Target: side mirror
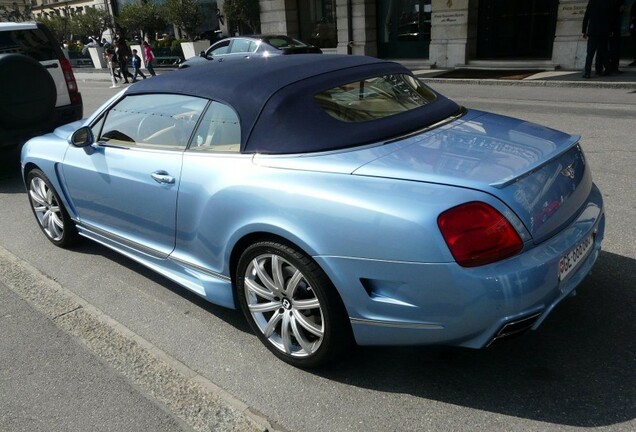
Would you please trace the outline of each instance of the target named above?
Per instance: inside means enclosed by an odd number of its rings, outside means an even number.
[[[205,51],[200,51],[200,52],[199,56],[202,57],[206,58],[206,54]]]
[[[95,138],[91,128],[87,126],[84,126],[74,132],[71,136],[69,140],[70,144],[76,147],[86,147],[91,145],[95,142]]]

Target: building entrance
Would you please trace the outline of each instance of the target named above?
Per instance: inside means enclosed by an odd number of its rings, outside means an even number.
[[[503,58],[518,59],[538,59],[551,58],[558,10],[558,0],[480,0],[478,14],[477,56],[481,59],[499,59]]]
[[[428,58],[431,35],[431,0],[377,0],[378,12],[378,53],[381,58]]]

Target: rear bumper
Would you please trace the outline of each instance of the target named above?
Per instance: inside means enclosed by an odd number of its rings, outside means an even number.
[[[18,146],[22,144],[31,138],[37,136],[52,132],[56,127],[82,119],[83,115],[83,102],[80,94],[78,94],[76,103],[60,107],[56,107],[48,121],[24,128],[7,130],[0,128],[0,148],[4,148]]]
[[[605,223],[602,196],[594,185],[584,211],[565,229],[550,239],[502,262],[475,268],[463,268],[454,263],[412,263],[363,260],[335,257],[317,257],[317,261],[327,272],[340,292],[345,303],[357,343],[361,345],[411,345],[434,344],[482,348],[510,330],[536,329],[563,299],[570,295],[589,273],[599,254],[604,234]],[[566,278],[559,280],[559,260],[577,244],[594,233],[594,244],[588,254]]]

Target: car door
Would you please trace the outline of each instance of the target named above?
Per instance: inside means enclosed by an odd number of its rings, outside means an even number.
[[[229,48],[229,54],[225,56],[225,60],[230,60],[247,58],[252,53],[257,50],[257,42],[249,39],[241,38],[234,38]]]
[[[228,54],[231,41],[231,39],[227,39],[218,42],[213,45],[207,50],[206,55],[206,59],[213,61],[223,61]]]
[[[177,195],[180,183],[183,153],[197,121],[207,104],[207,100],[190,96],[149,94],[127,96],[106,111],[92,126],[97,142],[91,146],[82,148],[69,147],[64,160],[62,173],[71,203],[79,218],[80,225],[112,241],[119,242],[156,257],[166,257],[174,248],[175,240]]]

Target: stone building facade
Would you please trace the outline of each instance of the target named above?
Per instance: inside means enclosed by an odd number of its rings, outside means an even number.
[[[376,56],[384,58],[414,59],[426,64],[447,68],[462,66],[503,64],[549,68],[580,69],[584,63],[586,42],[580,33],[587,0],[320,0],[260,0],[261,14],[261,29],[263,33],[284,33],[312,42],[319,40],[320,26],[329,30],[336,38],[326,47],[328,51]],[[628,40],[627,13],[623,13],[622,32],[624,39]],[[636,0],[626,0],[627,10]]]

